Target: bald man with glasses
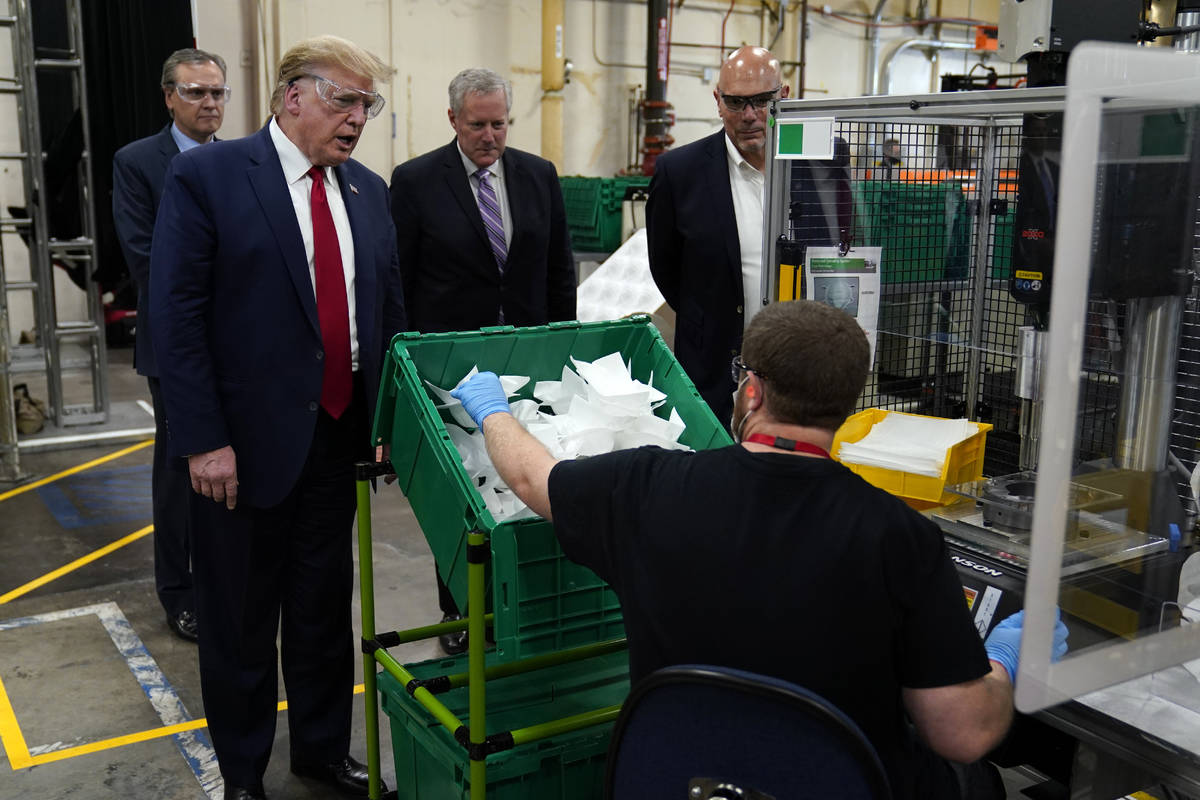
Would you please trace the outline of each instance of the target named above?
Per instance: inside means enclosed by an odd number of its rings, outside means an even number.
[[[763,203],[767,118],[772,101],[789,96],[778,61],[766,48],[746,46],[734,51],[723,63],[714,96],[724,129],[660,156],[651,184],[647,213],[650,270],[659,289],[676,314],[675,355],[719,420],[730,419],[734,386],[728,376],[729,360],[740,352],[743,333],[758,306],[762,251]]]
[[[189,48],[175,51],[164,62],[161,79],[163,99],[172,121],[157,133],[123,146],[114,156],[112,209],[115,227],[125,260],[138,289],[134,368],[147,378],[155,415],[156,441],[152,477],[156,591],[166,614],[168,627],[179,637],[195,643],[198,625],[193,596],[187,511],[190,486],[185,473],[168,465],[166,417],[151,338],[149,300],[150,252],[154,226],[168,165],[179,153],[212,141],[222,124],[225,106],[230,96],[224,60],[217,54]]]

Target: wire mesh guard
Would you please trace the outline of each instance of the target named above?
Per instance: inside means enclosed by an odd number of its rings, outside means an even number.
[[[991,424],[983,475],[998,476],[1036,467],[1038,424],[1018,394],[1022,326],[1045,327],[1047,304],[1014,299],[1013,260],[1027,262],[1028,250],[1014,260],[1014,248],[1040,244],[1022,241],[1017,215],[1020,187],[1026,187],[1025,208],[1042,215],[1052,238],[1061,113],[1012,113],[986,117],[940,118],[934,123],[868,116],[858,121],[840,113],[834,124],[834,160],[825,162],[792,162],[787,168],[788,199],[782,230],[787,239],[804,246],[830,246],[844,240],[854,247],[881,247],[879,312],[874,367],[858,408],[882,408],[940,417],[966,417]],[[1077,460],[1081,463],[1115,456],[1126,301],[1095,299],[1089,300],[1077,438]],[[1194,288],[1185,303],[1170,445],[1180,498],[1190,505],[1187,477],[1200,456],[1200,298]],[[1041,178],[1048,164],[1055,174]]]

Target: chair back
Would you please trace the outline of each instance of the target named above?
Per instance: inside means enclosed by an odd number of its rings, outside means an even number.
[[[636,685],[625,702],[615,727],[608,755],[605,797],[609,800],[749,800],[891,800],[887,778],[875,750],[854,722],[834,706],[813,692],[781,679],[729,668],[705,665],[685,665],[660,669]]]

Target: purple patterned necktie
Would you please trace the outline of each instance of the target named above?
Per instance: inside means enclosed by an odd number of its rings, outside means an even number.
[[[507,254],[503,223],[496,195],[488,179],[489,171],[485,168],[481,168],[475,174],[479,182],[478,204],[492,250],[500,271],[504,271]]]

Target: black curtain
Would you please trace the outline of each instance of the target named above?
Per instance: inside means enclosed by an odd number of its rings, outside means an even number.
[[[118,292],[122,308],[136,308],[136,295],[116,237],[111,215],[112,157],[125,144],[159,131],[169,120],[160,89],[162,64],[173,51],[194,45],[190,0],[85,0],[82,4],[85,58],[87,72],[89,125],[93,155],[93,181],[99,267],[96,278],[105,287]]]
[[[162,64],[175,49],[193,46],[190,0],[83,0],[81,8],[87,89],[87,110],[92,149],[91,197],[96,224],[96,264],[93,276],[106,292],[114,293],[113,306],[131,309],[136,307],[136,294],[117,241],[111,215],[112,157],[121,146],[159,131],[169,120],[159,88]],[[73,95],[73,78],[63,71],[38,70],[38,93],[50,236],[67,240],[83,233],[77,169],[83,152],[82,116]],[[38,58],[66,58],[69,44],[65,2],[31,3],[35,50]],[[82,286],[81,266],[71,276]]]

